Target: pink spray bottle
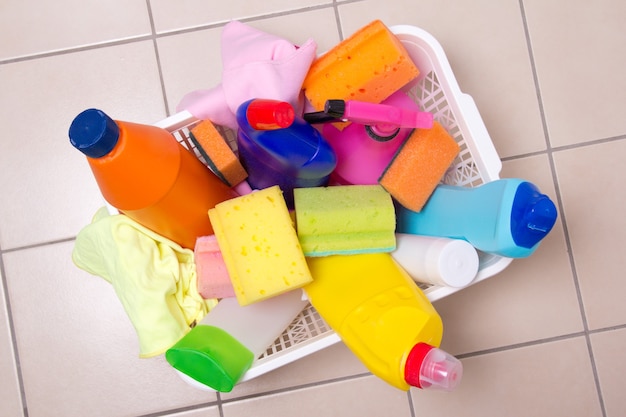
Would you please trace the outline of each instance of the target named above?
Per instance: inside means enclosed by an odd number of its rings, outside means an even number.
[[[353,184],[377,184],[380,177],[398,150],[415,128],[431,128],[433,124],[432,114],[419,111],[418,105],[402,91],[398,91],[379,104],[356,101],[332,100],[327,101],[324,111],[304,114],[304,119],[310,123],[324,123],[322,133],[337,155],[337,166],[331,176],[331,183],[346,185]],[[352,123],[344,127],[333,122],[348,121]]]

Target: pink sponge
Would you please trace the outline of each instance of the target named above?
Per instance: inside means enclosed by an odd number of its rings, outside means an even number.
[[[197,237],[195,248],[195,257],[198,286],[198,292],[204,299],[217,298],[224,298],[235,297],[234,289],[218,244],[215,235]]]

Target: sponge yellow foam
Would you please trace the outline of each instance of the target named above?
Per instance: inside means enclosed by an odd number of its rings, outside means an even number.
[[[413,211],[420,211],[451,164],[459,153],[460,149],[457,143],[441,124],[436,121],[431,129],[416,129],[397,152],[392,161],[383,173],[379,182],[401,205]]]
[[[209,216],[240,306],[247,305],[300,287],[312,281],[300,244],[281,190],[278,186],[274,186],[223,202],[209,211]]]
[[[194,143],[201,154],[204,157],[212,171],[224,182],[230,186],[234,186],[240,183],[247,178],[247,173],[236,156],[210,120],[204,120],[190,130],[190,138]]]
[[[336,254],[349,254],[383,252],[389,252],[395,249],[396,244],[395,235],[395,212],[391,196],[379,185],[349,185],[345,186],[302,188],[294,189],[294,197],[298,237],[305,256],[324,256]]]
[[[311,66],[303,84],[306,96],[316,110],[322,110],[327,99],[356,100],[379,103],[419,75],[419,71],[407,51],[397,37],[378,19],[362,28],[317,59]]]

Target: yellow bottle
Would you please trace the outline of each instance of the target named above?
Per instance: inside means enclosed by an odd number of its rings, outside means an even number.
[[[462,373],[462,365],[457,359],[437,348],[441,341],[443,330],[442,320],[428,299],[406,272],[395,262],[389,253],[373,253],[350,255],[335,255],[324,257],[306,258],[314,281],[304,287],[311,303],[328,324],[340,337],[346,345],[372,373],[399,389],[408,390],[410,386],[451,390],[459,383]]]

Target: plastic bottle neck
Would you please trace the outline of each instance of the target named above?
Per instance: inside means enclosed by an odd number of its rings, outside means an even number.
[[[418,343],[413,347],[408,356],[405,365],[405,380],[409,385],[424,389],[435,389],[447,391],[453,391],[458,385],[462,377],[463,370],[462,363],[456,358],[444,351],[425,343]]]

